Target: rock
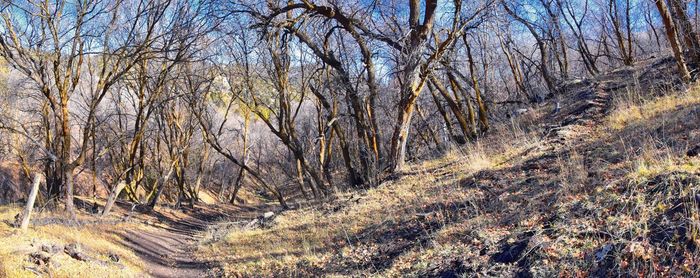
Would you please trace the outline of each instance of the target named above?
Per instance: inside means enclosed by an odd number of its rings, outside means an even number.
[[[243,229],[246,230],[255,228],[258,223],[260,222],[258,218],[254,219],[244,226]]]
[[[15,228],[19,228],[21,226],[22,216],[22,211],[14,216],[14,220],[12,224],[12,227]]]
[[[45,244],[41,246],[41,251],[46,252],[51,254],[55,254],[60,252],[63,248],[61,245],[55,244]]]
[[[519,108],[521,109],[516,109],[515,112],[516,115],[520,115],[524,114],[528,112],[528,109],[526,108]]]
[[[36,251],[38,252],[34,252],[29,255],[29,261],[37,265],[41,266],[48,265],[51,261],[51,256],[49,253],[42,251]]]
[[[89,261],[90,259],[89,257],[82,252],[81,247],[79,244],[73,243],[65,246],[64,251],[67,254],[74,259],[81,261]]]
[[[700,153],[700,145],[696,145],[696,146],[687,151],[686,155],[689,157],[694,157],[699,155]]]
[[[120,259],[119,255],[110,252],[109,254],[108,252],[108,257],[109,257],[111,261],[115,262],[115,263],[120,261]]]
[[[437,212],[428,212],[426,213],[416,213],[415,215],[422,221],[435,217],[436,213]]]
[[[613,245],[608,243],[609,244],[606,244],[596,252],[595,253],[595,258],[596,262],[600,262],[604,260],[608,255],[612,250],[613,252],[614,247]]]
[[[248,230],[252,229],[269,227],[272,222],[273,224],[274,216],[275,218],[275,213],[271,211],[268,211],[254,219],[249,222],[242,227],[243,230]]]

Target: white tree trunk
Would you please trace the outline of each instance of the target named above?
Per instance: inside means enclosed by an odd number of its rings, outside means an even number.
[[[21,225],[20,226],[21,230],[26,231],[28,227],[30,220],[31,215],[36,198],[38,193],[41,177],[39,174],[33,174],[33,184],[29,195],[27,201],[22,217]]]
[[[118,184],[109,195],[107,200],[103,211],[101,215],[103,217],[107,215],[113,206],[121,191],[126,187],[126,183],[122,182],[119,182]]]

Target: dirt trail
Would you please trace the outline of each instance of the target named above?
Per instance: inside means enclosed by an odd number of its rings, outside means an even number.
[[[556,194],[557,184],[549,181],[563,171],[555,166],[558,158],[568,156],[571,151],[576,149],[587,155],[596,149],[585,142],[593,128],[608,114],[612,107],[613,96],[623,94],[633,87],[649,89],[656,87],[676,87],[674,81],[652,83],[656,80],[662,80],[672,63],[660,59],[641,62],[634,68],[623,68],[592,79],[570,82],[562,88],[562,96],[555,101],[557,108],[539,122],[544,131],[542,144],[531,157],[500,170],[484,170],[463,181],[463,187],[475,187],[486,188],[494,198],[487,198],[480,206],[483,212],[502,216],[502,225],[518,223],[535,215],[549,215],[544,218],[548,225],[556,222],[557,211],[541,209],[549,206],[558,198]],[[189,212],[187,217],[181,218],[155,213],[158,220],[168,227],[149,230],[123,231],[124,244],[135,251],[143,260],[149,275],[156,277],[221,277],[219,262],[198,260],[194,255],[197,246],[204,238],[208,228],[224,220],[232,221],[228,216],[235,215],[239,223],[258,216],[267,209],[251,208],[246,211],[227,212],[206,210]],[[512,235],[518,240],[513,244],[503,243],[500,248],[489,251],[492,262],[509,263],[524,261],[528,254],[523,252],[524,248],[519,248],[518,254],[511,254],[511,249],[529,241],[534,235],[530,232]],[[425,243],[421,238],[411,238],[410,230],[408,235],[400,235],[397,239]],[[589,157],[588,162],[583,162],[591,175],[597,175]],[[414,244],[401,244],[397,254],[401,254]],[[524,264],[519,268],[526,273],[529,266]],[[393,261],[387,260],[382,263],[389,267]],[[520,184],[516,187],[504,185]]]
[[[134,250],[137,255],[142,258],[149,275],[156,277],[207,277],[212,276],[211,270],[216,268],[215,263],[197,260],[192,254],[196,248],[196,238],[187,231],[170,231],[166,230],[150,231],[139,230],[137,231],[127,231],[124,244]]]
[[[117,232],[123,239],[121,243],[135,252],[142,260],[147,273],[154,277],[218,277],[219,262],[199,260],[195,254],[198,245],[205,236],[209,226],[229,218],[232,214],[229,208],[211,207],[198,207],[188,211],[183,215],[165,211],[161,212],[157,211],[151,212],[147,221],[153,229],[137,229]]]

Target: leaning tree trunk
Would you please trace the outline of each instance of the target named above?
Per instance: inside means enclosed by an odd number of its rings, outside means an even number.
[[[476,113],[473,106],[471,96],[468,92],[464,90],[462,86],[459,83],[455,75],[449,72],[448,73],[448,77],[450,80],[451,85],[454,89],[458,91],[465,92],[465,98],[467,113],[467,119],[469,124],[471,139],[476,138],[477,134],[476,125],[477,127],[476,120]]]
[[[242,182],[245,177],[246,172],[244,168],[240,167],[239,172],[235,181],[233,190],[230,196],[229,200],[230,204],[235,204],[235,203],[239,189],[241,188]]]
[[[41,177],[39,174],[34,174],[32,187],[29,195],[27,201],[25,208],[22,214],[22,218],[20,226],[20,230],[26,231],[28,227],[30,220],[31,215],[34,205],[39,189]]]
[[[467,55],[472,86],[474,90],[478,109],[478,113],[481,131],[484,132],[488,131],[489,125],[487,115],[487,109],[482,97],[481,91],[476,73],[475,61],[472,55],[470,45],[466,44]]]
[[[126,187],[127,183],[123,182],[119,182],[112,191],[109,195],[102,213],[100,217],[104,217],[109,214],[109,213],[117,199],[122,190]]]
[[[454,140],[459,141],[456,143],[462,144],[466,143],[466,139],[456,135],[453,129],[451,121],[437,96],[435,93],[435,88],[432,88],[430,83],[428,83],[429,90],[431,94],[433,100],[439,113],[443,119],[444,123],[444,132],[446,135],[445,142]]]
[[[470,129],[471,128],[465,117],[462,109],[460,106],[461,101],[457,101],[448,95],[447,90],[444,86],[438,79],[431,74],[430,81],[435,88],[443,97],[447,103],[452,112],[454,117],[455,117],[465,139],[468,138],[474,138],[475,134],[471,134]],[[461,94],[461,91],[455,91],[455,96]]]
[[[687,83],[690,79],[690,75],[686,65],[685,61],[678,37],[677,30],[670,13],[668,8],[664,0],[656,0],[655,3],[658,10],[662,18],[663,23],[666,30],[666,34],[672,48],[674,56],[676,60],[679,72],[683,81]]]
[[[309,197],[304,187],[305,180],[304,177],[304,171],[302,165],[302,163],[300,159],[295,159],[296,163],[297,182],[300,190],[305,199],[309,200]],[[314,198],[319,198],[318,193],[312,185],[311,189],[313,196],[314,194]]]
[[[686,47],[688,51],[688,55],[691,62],[696,63],[700,63],[700,39],[696,31],[694,30],[687,13],[687,9],[686,5],[679,0],[669,0],[671,7],[671,12],[673,16],[677,21],[682,32]]]
[[[148,202],[148,208],[153,211],[166,185],[169,181],[172,174],[174,172],[175,164],[177,164],[179,160],[175,160],[169,165],[168,172],[157,180],[155,184],[155,191],[152,196]]]

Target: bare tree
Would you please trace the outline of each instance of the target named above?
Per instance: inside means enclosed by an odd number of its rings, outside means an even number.
[[[46,134],[45,147],[57,155],[55,161],[47,161],[45,172],[48,190],[55,195],[61,187],[65,188],[65,202],[68,213],[74,216],[73,191],[73,180],[74,170],[83,164],[89,151],[89,142],[92,137],[98,108],[113,85],[136,64],[141,60],[157,36],[156,29],[171,1],[159,2],[140,1],[127,9],[124,1],[108,3],[98,1],[84,2],[13,2],[6,2],[3,14],[3,24],[0,36],[0,55],[14,67],[32,80],[45,100],[44,117]],[[86,115],[81,125],[82,130],[76,147],[73,143],[71,129],[73,122],[69,106],[75,93],[78,89],[87,91]],[[85,69],[96,82],[87,87],[81,82]],[[78,148],[77,155],[73,155],[74,147]]]
[[[668,40],[671,45],[674,56],[675,57],[679,73],[682,79],[686,82],[690,80],[690,76],[685,60],[678,36],[676,27],[671,16],[671,14],[664,0],[656,0],[655,3],[658,10],[662,18],[664,26],[666,30],[666,35]]]

